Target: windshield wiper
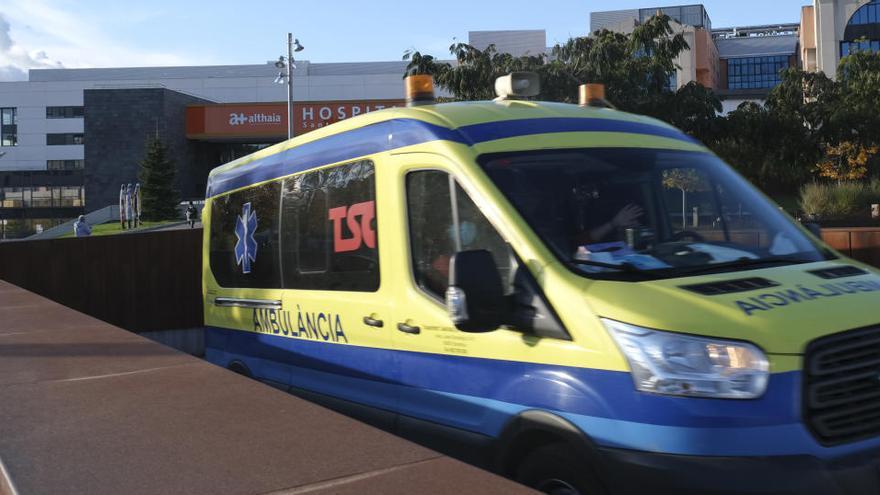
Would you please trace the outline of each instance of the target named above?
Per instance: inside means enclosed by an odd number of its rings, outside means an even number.
[[[686,267],[675,269],[679,274],[692,274],[715,271],[719,269],[755,267],[767,265],[790,264],[788,265],[809,263],[815,260],[781,257],[755,258],[743,257],[733,261],[705,265],[694,267]]]
[[[643,273],[643,271],[630,263],[626,262],[619,264],[607,263],[589,260],[570,259],[569,262],[573,264],[599,267],[632,273]]]

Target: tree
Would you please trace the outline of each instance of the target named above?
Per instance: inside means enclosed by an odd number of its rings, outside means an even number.
[[[140,173],[142,204],[142,219],[153,221],[175,219],[179,216],[177,209],[179,202],[179,197],[174,185],[176,169],[174,164],[167,158],[167,149],[160,139],[155,138],[148,141],[144,158],[140,165]]]
[[[702,142],[709,144],[717,141],[721,120],[718,116],[723,109],[720,99],[712,90],[695,81],[691,81],[672,93],[663,93],[658,99],[658,105],[652,115],[666,121]]]
[[[514,71],[530,71],[538,73],[541,79],[541,100],[576,103],[578,98],[578,85],[586,83],[603,83],[606,87],[607,99],[619,109],[660,118],[679,126],[699,139],[705,139],[714,133],[713,118],[721,109],[720,102],[713,92],[694,83],[687,85],[676,91],[669,86],[670,79],[677,69],[676,60],[680,53],[690,48],[682,34],[673,32],[670,16],[659,14],[638,25],[630,35],[601,29],[589,37],[576,37],[553,47],[550,56],[542,55],[516,57],[506,53],[498,53],[493,44],[482,50],[464,43],[455,43],[449,48],[456,61],[454,65],[438,62],[431,56],[412,50],[405,51],[403,59],[409,61],[405,74],[432,74],[439,86],[453,94],[457,100],[487,100],[495,97],[494,86],[495,79]]]
[[[433,56],[429,55],[424,55],[413,49],[411,49],[404,52],[402,60],[409,61],[403,77],[414,75],[429,75],[436,76],[449,69],[449,64],[444,62],[437,62]]]
[[[686,202],[686,193],[709,189],[705,182],[704,178],[700,176],[696,169],[675,168],[669,169],[663,171],[662,182],[665,187],[671,189],[679,189],[682,194],[682,229],[687,229]]]
[[[870,159],[877,155],[880,148],[873,146],[866,147],[862,145],[847,141],[835,146],[828,146],[825,158],[819,162],[818,167],[820,176],[839,181],[864,179],[867,175],[868,170],[867,166]]]

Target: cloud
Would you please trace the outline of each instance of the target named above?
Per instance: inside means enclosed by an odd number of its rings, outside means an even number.
[[[126,3],[116,11],[109,12],[105,9],[88,10],[77,0],[56,0],[50,3],[44,0],[3,0],[0,15],[0,81],[27,79],[27,69],[68,67],[73,68],[191,65],[206,61],[131,45],[142,41],[135,38],[118,39],[106,33],[108,23],[124,23],[135,22],[121,13],[126,12],[141,20],[160,14],[151,10],[138,11]]]
[[[62,68],[63,64],[50,58],[45,51],[37,51],[30,53],[24,48],[16,44],[11,35],[11,25],[0,12],[0,81],[19,80],[27,80],[27,69],[38,68]]]

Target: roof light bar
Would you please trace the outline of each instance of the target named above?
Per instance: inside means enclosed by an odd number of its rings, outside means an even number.
[[[413,75],[405,77],[405,84],[406,102],[407,106],[414,106],[431,104],[435,103],[434,94],[433,79],[431,75]]]

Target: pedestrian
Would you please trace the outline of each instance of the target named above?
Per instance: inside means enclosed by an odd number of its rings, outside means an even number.
[[[198,209],[194,206],[192,201],[189,201],[189,204],[185,211],[186,217],[187,222],[189,222],[190,228],[194,228],[194,226],[198,218]]]
[[[83,237],[90,236],[92,232],[91,228],[88,224],[86,220],[84,215],[80,215],[77,220],[74,224],[74,233],[76,237]]]

